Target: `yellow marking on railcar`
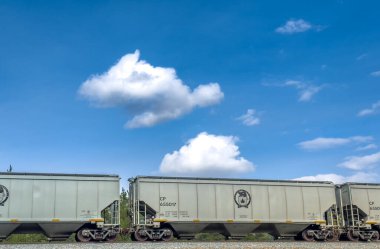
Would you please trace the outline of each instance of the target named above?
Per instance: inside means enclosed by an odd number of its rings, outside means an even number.
[[[366,221],[366,224],[377,224],[379,222],[375,221]]]
[[[315,220],[315,223],[318,224],[324,224],[327,222],[324,220]]]
[[[156,218],[152,221],[157,222],[168,222],[168,220],[166,219],[160,218]]]
[[[91,222],[104,222],[104,219],[102,218],[93,218],[88,220]]]

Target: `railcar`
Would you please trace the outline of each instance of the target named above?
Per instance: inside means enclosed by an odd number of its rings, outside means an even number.
[[[115,175],[90,175],[56,174],[12,173],[0,173],[0,239],[6,239],[10,234],[29,233],[42,233],[52,240],[64,240],[75,232],[77,241],[86,242],[93,240],[113,240],[119,232],[119,177]]]
[[[180,239],[191,239],[199,232],[214,232],[222,234],[227,238],[241,238],[250,233],[265,232],[277,237],[294,237],[310,241],[317,240],[337,240],[339,236],[335,191],[335,185],[330,182],[277,181],[261,180],[200,178],[166,177],[141,177],[131,178],[129,191],[131,216],[132,221],[131,236],[133,240],[141,241],[154,240],[162,240],[166,241],[176,237]]]
[[[165,177],[138,176],[129,179],[129,213],[131,220],[131,227],[123,232],[128,232],[134,241],[168,241],[175,237],[179,239],[192,239],[198,233],[205,232],[220,233],[227,239],[239,239],[250,233],[266,232],[277,238],[288,237],[310,241],[318,240],[333,241],[344,238],[352,241],[365,240],[379,241],[380,223],[380,184],[350,183],[335,186],[332,182],[318,181],[285,181],[217,178]],[[120,178],[114,175],[16,173],[0,173],[0,241],[13,234],[24,233],[42,233],[52,240],[64,240],[74,233],[77,242],[102,241],[113,241],[121,231],[119,202]]]
[[[339,212],[340,222],[341,235],[352,241],[365,240],[363,241],[372,240],[379,240],[380,222],[380,184],[360,183],[344,183],[346,184],[336,186],[336,193]]]

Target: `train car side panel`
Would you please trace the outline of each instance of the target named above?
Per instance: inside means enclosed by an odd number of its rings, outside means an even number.
[[[287,201],[286,205],[287,213],[287,219],[290,221],[295,221],[295,222],[299,221],[304,220],[303,209],[304,211],[304,205],[302,195],[302,189],[301,187],[293,186],[286,186],[285,189],[286,197]]]
[[[57,183],[56,181],[55,191],[56,195],[60,197],[55,199],[55,217],[60,217],[60,219],[65,220],[69,220],[73,218],[71,217],[75,217],[78,218],[77,215],[77,202],[78,196],[77,194],[78,190],[78,186],[69,181],[58,181]]]
[[[280,186],[269,186],[268,190],[269,198],[269,205],[270,221],[273,222],[285,222],[287,218],[287,214],[286,205],[287,207],[286,200],[285,191],[284,187]]]
[[[198,211],[198,215],[197,219],[202,220],[209,220],[213,221],[217,220],[216,201],[216,190],[215,185],[209,184],[197,184],[197,192],[198,194],[196,199]]]
[[[191,184],[179,184],[178,188],[179,194],[178,201],[179,199],[178,205],[179,211],[178,215],[179,220],[188,221],[193,221],[197,216],[198,218],[197,196],[197,185]]]
[[[270,220],[269,197],[269,187],[264,185],[252,185],[251,188],[251,192],[253,197],[253,201],[254,203],[252,206],[252,210],[253,214],[252,219],[257,222],[263,222],[268,221]]]

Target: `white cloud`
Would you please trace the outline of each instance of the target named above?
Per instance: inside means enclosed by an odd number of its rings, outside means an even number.
[[[134,53],[125,55],[113,66],[106,72],[100,75],[95,75],[91,77],[82,84],[79,90],[79,94],[90,101],[96,106],[101,107],[121,107],[126,109],[134,117],[125,124],[129,128],[146,127],[152,126],[161,122],[177,118],[189,112],[196,107],[203,107],[219,103],[223,98],[223,93],[217,83],[210,83],[206,85],[198,85],[193,91],[178,78],[173,68],[155,67],[144,61],[139,59],[140,54],[138,50]]]
[[[359,61],[367,57],[369,55],[366,53],[364,53],[360,55],[355,59]]]
[[[246,113],[236,119],[241,120],[243,124],[247,126],[251,126],[260,124],[260,118],[256,116],[257,114],[255,110],[253,109],[248,109]]]
[[[372,72],[370,75],[374,77],[380,77],[380,71],[374,71],[376,72]]]
[[[336,183],[341,183],[345,181],[343,176],[335,174],[317,174],[319,175],[311,176],[305,176],[293,179],[293,180],[304,181],[330,181]]]
[[[339,184],[347,182],[375,182],[376,180],[376,174],[372,173],[359,172],[355,174],[350,176],[344,176],[336,174],[320,174],[313,176],[306,176],[294,179],[294,180],[305,181],[330,181],[336,183],[334,184]]]
[[[284,25],[277,28],[276,29],[275,31],[278,33],[283,34],[291,34],[305,32],[313,28],[313,25],[306,21],[302,19],[294,20],[296,19],[289,19]],[[320,28],[320,27],[316,27],[318,31]]]
[[[338,166],[346,168],[353,170],[361,170],[375,167],[379,165],[380,165],[380,152],[378,152],[373,154],[362,156],[353,156],[345,158],[345,161],[339,164]]]
[[[361,110],[357,115],[360,117],[376,114],[380,112],[380,101],[379,101],[375,103],[369,108]]]
[[[359,172],[346,178],[345,182],[366,182],[364,183],[372,182],[376,182],[377,180],[377,176],[379,176],[375,173],[371,173]]]
[[[287,80],[284,85],[285,86],[293,87],[297,89],[299,93],[299,101],[302,102],[307,102],[311,100],[315,94],[317,94],[322,88],[322,86],[317,86],[307,83],[295,80]]]
[[[212,175],[210,176],[224,175],[239,174],[255,170],[254,164],[242,157],[240,155],[239,147],[235,144],[238,139],[233,136],[218,136],[203,132],[191,139],[177,151],[166,154],[163,159],[160,166],[160,172],[165,174],[184,175]]]
[[[283,83],[271,83],[263,82],[262,85],[268,87],[292,87],[299,91],[298,92],[299,98],[298,96],[298,101],[302,102],[306,102],[311,101],[313,97],[323,89],[326,85],[315,85],[311,83],[305,81],[295,80],[287,80]]]
[[[303,149],[310,150],[318,150],[334,148],[352,143],[367,143],[373,140],[373,137],[369,136],[352,136],[354,137],[342,138],[331,138],[319,137],[312,140],[304,141],[299,143],[298,146]]]
[[[356,150],[358,151],[362,151],[376,149],[379,147],[375,144],[369,144],[367,145],[358,147]]]

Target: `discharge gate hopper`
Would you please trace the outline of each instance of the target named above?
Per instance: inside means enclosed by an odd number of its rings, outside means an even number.
[[[64,239],[69,237],[73,233],[77,233],[77,239],[81,241],[114,239],[119,228],[119,177],[115,175],[89,175],[55,174],[13,173],[0,173],[0,239],[4,239],[13,233],[36,233],[41,232],[51,239]]]

